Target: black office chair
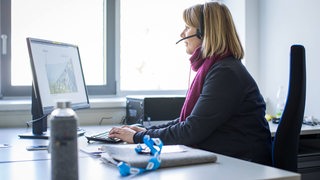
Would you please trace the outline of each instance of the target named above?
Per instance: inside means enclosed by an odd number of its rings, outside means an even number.
[[[304,116],[305,105],[306,91],[306,76],[305,53],[305,48],[301,45],[292,45],[291,47],[290,68],[290,72],[288,94],[285,107],[276,132],[274,138],[272,150],[273,166],[285,170],[297,172],[297,160],[298,156],[299,140],[301,128]]]

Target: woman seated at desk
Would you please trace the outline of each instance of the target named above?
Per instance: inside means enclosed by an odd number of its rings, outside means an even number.
[[[143,143],[143,136],[146,135],[161,139],[165,145],[176,144],[186,145],[206,150],[225,155],[267,165],[271,165],[271,135],[267,121],[264,117],[266,105],[255,81],[246,69],[241,60],[244,55],[243,49],[237,33],[235,27],[231,14],[226,6],[220,3],[214,2],[209,2],[202,5],[196,5],[186,9],[183,13],[183,18],[186,24],[184,29],[181,34],[181,41],[184,41],[186,48],[186,52],[191,55],[190,62],[192,70],[197,72],[189,89],[179,118],[162,125],[145,128],[134,126],[115,127],[111,129],[109,136],[114,138],[118,138],[129,143]]]

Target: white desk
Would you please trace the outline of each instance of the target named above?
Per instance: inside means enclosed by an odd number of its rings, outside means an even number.
[[[210,163],[170,168],[165,168],[137,176],[138,179],[155,179],[159,180],[166,179],[193,179],[229,179],[286,179],[290,179],[295,180],[300,179],[300,174],[295,173],[282,170],[271,167],[245,161],[217,154],[218,159],[216,163]],[[8,129],[0,129],[0,144],[9,144],[10,148],[0,148],[0,175],[1,179],[50,179],[51,173],[50,155],[45,151],[28,151],[24,148],[29,145],[39,145],[48,144],[48,140],[19,139],[18,134],[24,133],[26,129],[20,128],[12,128]],[[79,177],[84,180],[89,179],[93,179],[97,180],[102,179],[124,179],[120,176],[117,168],[109,165],[104,164],[97,158],[91,157],[79,151]],[[100,146],[101,144],[95,143],[91,144],[87,144],[85,137],[79,137],[79,148],[86,146]],[[105,130],[109,126],[104,126],[102,127],[83,127],[89,132]]]
[[[303,124],[301,128],[301,133],[299,134],[303,135],[316,134],[320,134],[320,125],[312,126]],[[274,123],[270,122],[269,121],[269,125],[272,136],[274,136],[275,132],[276,132],[277,128],[278,125]]]

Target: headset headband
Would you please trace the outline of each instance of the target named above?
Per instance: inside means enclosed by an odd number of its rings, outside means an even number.
[[[200,26],[197,30],[197,37],[200,39],[202,39],[204,34],[204,5],[201,5],[200,10]]]

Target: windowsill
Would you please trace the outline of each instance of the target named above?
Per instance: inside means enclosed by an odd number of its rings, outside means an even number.
[[[95,97],[89,99],[90,103],[90,107],[91,109],[108,108],[124,108],[126,105],[126,101],[125,97]],[[0,111],[5,111],[30,110],[31,108],[31,100],[29,99],[18,99],[11,98],[13,99],[4,99],[0,100]]]

